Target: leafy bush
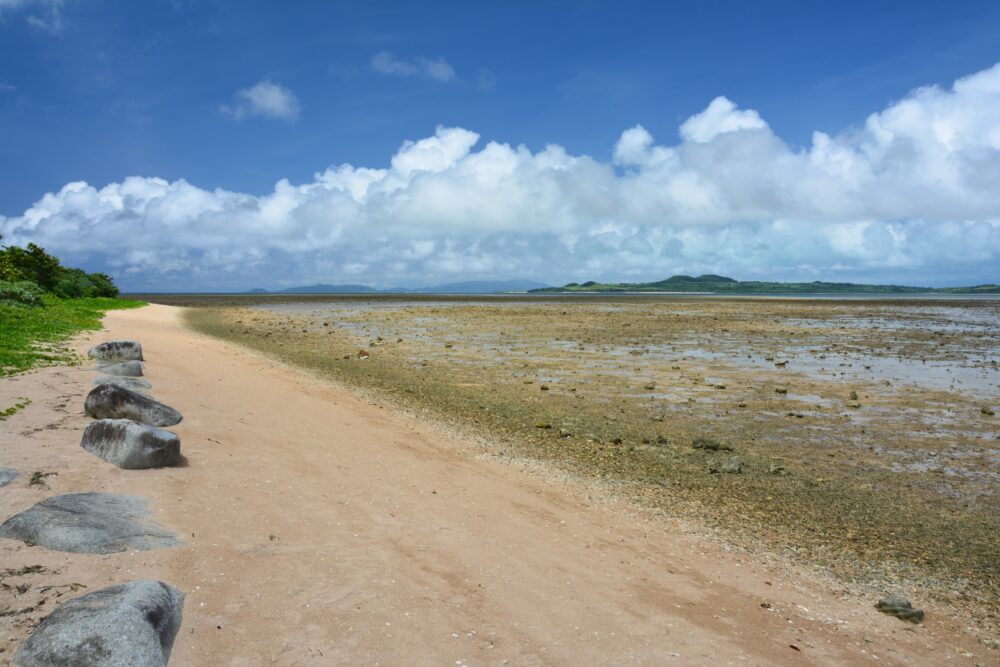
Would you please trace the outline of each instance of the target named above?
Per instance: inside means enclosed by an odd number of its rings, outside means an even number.
[[[31,281],[42,287],[45,291],[52,292],[64,270],[58,259],[46,253],[44,249],[30,242],[26,248],[12,246],[0,249],[0,279],[10,281]]]
[[[15,303],[31,306],[44,306],[43,297],[44,291],[40,286],[30,281],[21,280],[23,281],[12,282],[5,280],[0,280],[0,303],[10,304]]]
[[[109,275],[101,272],[96,272],[88,275],[89,280],[94,284],[94,292],[91,296],[98,297],[116,298],[119,294],[119,290]]]
[[[45,291],[64,298],[107,297],[117,297],[119,292],[109,275],[102,273],[87,273],[80,269],[63,267],[58,259],[48,254],[39,246],[29,243],[25,249],[15,246],[0,248],[0,280],[12,283],[31,282]]]
[[[90,296],[94,286],[85,272],[79,269],[63,270],[52,291],[58,296],[62,298],[81,298],[86,296]]]

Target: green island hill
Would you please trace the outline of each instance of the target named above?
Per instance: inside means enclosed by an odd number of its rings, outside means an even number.
[[[697,277],[682,275],[676,275],[661,281],[638,283],[602,283],[591,281],[580,283],[571,282],[561,287],[550,287],[530,290],[531,293],[638,293],[645,292],[733,294],[745,295],[762,294],[963,294],[967,295],[986,294],[1000,294],[1000,285],[992,284],[964,287],[931,288],[894,285],[877,285],[815,281],[806,283],[784,282],[742,281],[718,275],[706,274]]]

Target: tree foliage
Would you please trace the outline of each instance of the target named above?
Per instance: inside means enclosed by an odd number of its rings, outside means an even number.
[[[4,284],[2,300],[31,304],[38,300],[30,296],[34,292],[26,283],[33,284],[43,291],[64,298],[105,297],[116,297],[120,292],[109,275],[102,273],[88,273],[80,269],[61,266],[60,260],[33,243],[29,243],[26,248],[14,246],[0,247],[0,279]]]

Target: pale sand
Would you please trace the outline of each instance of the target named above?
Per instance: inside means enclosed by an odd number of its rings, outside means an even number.
[[[27,395],[35,402],[0,425],[0,465],[18,468],[24,476],[0,491],[0,520],[53,494],[92,490],[147,496],[155,521],[180,533],[188,547],[102,556],[65,554],[0,539],[2,568],[43,563],[60,574],[10,578],[37,586],[81,582],[91,590],[132,579],[159,578],[187,592],[183,623],[172,654],[173,665],[284,664],[456,665],[793,664],[991,664],[998,656],[925,603],[929,620],[915,627],[874,611],[871,600],[850,599],[827,585],[693,536],[666,519],[604,500],[586,485],[482,456],[484,449],[387,407],[376,406],[310,375],[184,328],[177,307],[154,306],[107,314],[106,330],[78,340],[78,349],[115,336],[142,341],[155,397],[183,411],[185,420],[176,426],[189,466],[151,471],[121,471],[80,449],[83,399],[97,373],[89,367],[47,369],[0,381],[0,409]],[[39,618],[60,601],[50,595],[43,611],[0,618],[1,663],[29,631],[26,621]],[[21,608],[40,598],[35,590],[18,597],[0,591],[0,610]],[[26,485],[34,470],[59,472],[48,479],[49,489]]]

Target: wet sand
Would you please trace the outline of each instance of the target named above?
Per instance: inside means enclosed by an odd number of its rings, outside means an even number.
[[[178,427],[188,467],[145,471],[121,471],[79,449],[83,398],[96,374],[87,367],[49,368],[0,381],[0,405],[11,405],[24,395],[33,403],[0,424],[3,464],[21,470],[22,477],[0,491],[5,517],[53,494],[89,490],[129,493],[149,498],[153,519],[180,534],[187,547],[101,556],[65,554],[0,540],[4,567],[42,566],[40,573],[5,578],[0,609],[20,612],[0,617],[0,643],[7,657],[37,621],[64,598],[130,579],[159,578],[188,593],[172,664],[737,664],[990,664],[997,654],[931,602],[926,623],[916,627],[874,611],[874,599],[859,599],[786,563],[766,562],[698,536],[691,526],[610,498],[606,486],[520,457],[498,457],[490,443],[461,438],[385,404],[369,402],[311,374],[230,344],[190,332],[173,307],[110,312],[106,331],[77,342],[78,351],[108,337],[134,337],[143,341],[154,395],[186,415]],[[38,487],[26,483],[33,471],[58,473]]]

